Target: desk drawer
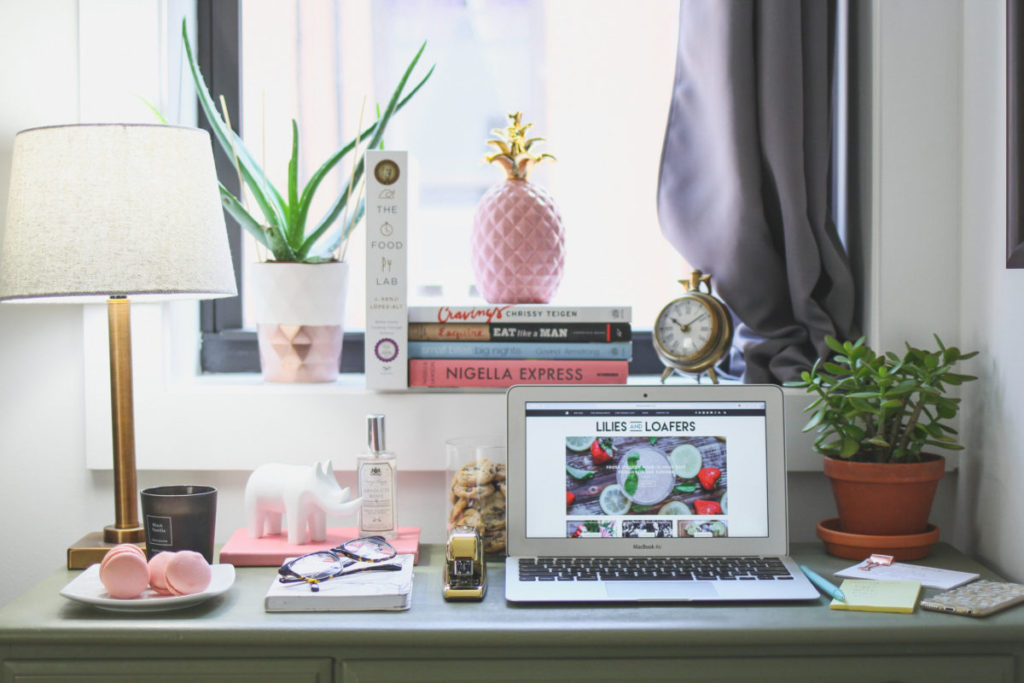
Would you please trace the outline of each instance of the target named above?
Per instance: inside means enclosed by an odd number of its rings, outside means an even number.
[[[703,683],[792,683],[800,681],[842,683],[962,683],[966,681],[1013,682],[1014,660],[1009,656],[875,656],[803,657],[789,656],[779,657],[663,659],[637,654],[637,659],[538,659],[523,651],[523,659],[347,661],[342,666],[344,683],[380,683],[385,681],[408,680],[432,682],[484,681],[493,680],[511,683],[532,683],[538,681],[583,681],[594,683],[642,680],[646,683],[691,681]]]
[[[305,659],[262,659],[242,658],[188,659],[188,653],[183,651],[181,659],[143,660],[5,660],[0,669],[2,683],[57,683],[69,681],[75,683],[135,682],[144,683],[331,683],[333,679],[333,661],[329,658]]]

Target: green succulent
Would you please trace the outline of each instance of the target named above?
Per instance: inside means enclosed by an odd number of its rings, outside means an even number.
[[[298,182],[299,131],[296,121],[292,119],[292,145],[286,192],[280,192],[271,182],[242,140],[221,116],[197,65],[188,38],[186,22],[182,22],[182,34],[185,50],[201,107],[210,123],[215,139],[234,162],[242,184],[250,193],[259,210],[258,215],[248,212],[241,198],[234,195],[221,184],[220,191],[223,206],[241,226],[272,254],[275,261],[316,263],[336,260],[335,251],[346,241],[366,209],[362,199],[354,209],[348,209],[345,223],[330,231],[351,200],[352,188],[358,188],[364,172],[364,161],[361,157],[353,168],[351,177],[342,186],[346,189],[334,202],[325,215],[315,222],[310,221],[308,213],[315,193],[326,176],[343,158],[361,145],[364,149],[377,147],[392,116],[406,105],[432,75],[434,67],[403,97],[403,91],[425,48],[423,44],[406,69],[383,112],[378,111],[377,120],[331,156],[316,170],[300,190]]]
[[[802,373],[800,381],[788,382],[787,386],[802,387],[818,398],[805,409],[812,415],[802,431],[818,431],[813,447],[821,454],[849,460],[869,462],[919,462],[923,447],[931,446],[954,450],[963,449],[956,439],[956,430],[945,423],[958,415],[960,399],[946,396],[946,387],[960,385],[977,377],[952,372],[956,362],[977,356],[977,352],[963,353],[956,347],[947,347],[934,335],[938,349],[931,352],[906,345],[906,353],[901,357],[891,352],[877,354],[866,345],[863,337],[854,342],[840,342],[833,337],[826,337],[825,342],[834,353],[830,360],[817,360],[811,370]]]

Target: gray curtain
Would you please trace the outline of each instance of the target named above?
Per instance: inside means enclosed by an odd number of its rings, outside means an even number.
[[[822,340],[827,333],[845,340],[857,336],[852,271],[831,217],[832,70],[835,19],[834,3],[817,0],[682,0],[675,82],[662,156],[658,194],[659,217],[663,234],[692,266],[712,274],[712,284],[738,320],[734,357],[724,370],[750,383],[779,383],[794,379],[818,357],[829,353]]]

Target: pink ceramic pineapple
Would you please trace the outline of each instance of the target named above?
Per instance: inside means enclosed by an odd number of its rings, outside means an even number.
[[[549,194],[542,188],[529,182],[528,176],[533,166],[544,158],[554,158],[549,154],[534,155],[529,151],[532,145],[543,138],[526,138],[525,133],[533,124],[521,124],[521,113],[509,114],[511,125],[505,130],[495,130],[496,139],[487,141],[498,148],[498,152],[487,157],[488,162],[500,164],[506,174],[506,180],[490,188],[482,198],[475,213],[472,237],[474,274],[481,294],[489,303],[546,303],[554,296],[562,279],[564,264],[564,231],[560,214]]]

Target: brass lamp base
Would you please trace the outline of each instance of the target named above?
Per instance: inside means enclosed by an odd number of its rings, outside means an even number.
[[[106,541],[104,532],[91,532],[69,547],[67,551],[67,569],[84,569],[96,563],[100,562],[109,550],[119,543],[135,543],[140,549],[145,550],[144,534],[143,529],[139,527],[137,536],[123,541],[112,542]]]

